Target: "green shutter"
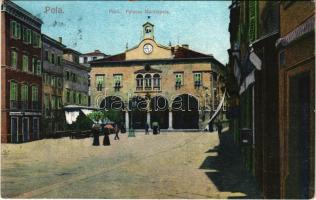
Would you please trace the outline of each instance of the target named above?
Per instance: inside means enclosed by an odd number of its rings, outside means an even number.
[[[23,56],[22,71],[27,72],[28,70],[28,56],[24,55]]]
[[[17,67],[17,53],[15,51],[11,51],[11,66],[15,68]]]
[[[12,81],[10,83],[10,100],[17,100],[17,83],[16,83]]]
[[[11,38],[14,38],[15,28],[15,21],[11,21],[10,24],[10,32]]]
[[[38,101],[38,90],[37,86],[32,86],[32,101],[34,102]]]
[[[37,68],[35,69],[37,69],[36,73],[37,75],[41,75],[41,70],[42,72],[41,65],[41,60],[37,60]]]
[[[20,39],[21,37],[21,26],[18,22],[17,24],[17,39]]]
[[[26,85],[22,85],[21,92],[21,100],[24,101],[28,101],[28,86]]]
[[[249,1],[249,25],[248,34],[248,38],[250,41],[254,41],[256,39],[257,35],[257,1]]]

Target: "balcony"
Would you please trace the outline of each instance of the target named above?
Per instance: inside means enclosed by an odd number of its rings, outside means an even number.
[[[10,109],[18,109],[18,101],[14,100],[10,100]]]
[[[28,101],[21,101],[21,105],[20,103],[21,107],[22,110],[27,110],[28,108]]]
[[[39,101],[32,101],[31,105],[31,109],[35,110],[39,110],[40,108],[40,106]]]

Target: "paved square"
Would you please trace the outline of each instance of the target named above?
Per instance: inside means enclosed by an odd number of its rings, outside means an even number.
[[[252,181],[243,175],[241,162],[232,160],[225,161],[225,158],[219,158],[218,151],[219,139],[216,132],[171,132],[158,135],[144,135],[144,133],[136,133],[136,138],[128,138],[126,134],[120,134],[120,141],[114,140],[111,134],[111,146],[92,146],[92,138],[80,139],[71,139],[67,138],[42,140],[23,144],[3,144],[1,149],[2,155],[2,197],[31,198],[226,198],[230,197],[245,198],[256,198],[258,194]],[[100,143],[102,144],[103,136],[100,136]]]

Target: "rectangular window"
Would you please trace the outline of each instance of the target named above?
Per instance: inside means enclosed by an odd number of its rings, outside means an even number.
[[[56,109],[56,103],[57,105],[56,96],[54,95],[52,95],[51,107],[53,110]]]
[[[67,71],[66,70],[65,75],[66,80],[70,80],[70,73],[71,72]]]
[[[73,102],[75,105],[77,101],[76,100],[76,92],[74,90],[72,94],[73,94]]]
[[[46,49],[45,52],[45,58],[44,58],[47,62],[49,59],[49,53]]]
[[[80,104],[82,104],[82,100],[81,95],[82,94],[78,93],[78,104],[82,105]]]
[[[22,38],[21,37],[21,25],[15,21],[13,19],[10,23],[10,32],[11,38],[18,39]]]
[[[57,97],[57,109],[61,109],[62,105],[62,99],[59,95],[59,97]]]
[[[55,54],[53,52],[51,55],[51,63],[54,64],[55,64]]]
[[[58,56],[57,59],[57,65],[60,66],[61,66],[61,56]]]
[[[21,88],[21,101],[28,101],[28,86],[24,84],[23,84]]]
[[[57,84],[58,88],[62,88],[62,79],[59,77],[57,77]]]
[[[70,101],[70,90],[68,88],[66,91],[66,102],[69,103]]]
[[[36,72],[36,58],[32,58],[32,73],[35,74]]]
[[[183,73],[178,73],[175,75],[176,81],[176,86],[182,86],[183,84]]]
[[[118,88],[121,87],[122,87],[122,81],[123,75],[121,74],[114,74],[113,77],[114,82],[113,85]]]
[[[17,88],[17,83],[12,81],[10,83],[10,101],[17,101],[18,97]]]
[[[33,43],[32,42],[32,36],[31,31],[32,30],[28,29],[26,31],[26,38],[27,36],[26,42],[29,44]]]
[[[32,102],[38,102],[38,87],[36,86],[32,86]]]
[[[11,67],[16,68],[17,68],[17,57],[18,59],[17,52],[15,51],[11,51]]]
[[[42,69],[41,64],[41,60],[37,60],[36,74],[37,75],[41,75]]]
[[[87,63],[87,57],[84,57],[84,63]]]
[[[23,55],[22,70],[24,72],[28,72],[28,69],[29,65],[28,67],[29,62],[28,57],[27,55]]]
[[[27,109],[28,107],[28,86],[25,84],[23,84],[21,88],[21,102],[22,100],[21,105],[22,109]]]
[[[32,128],[33,132],[33,136],[37,138],[38,140],[39,136],[39,118],[33,118],[33,124],[32,122],[33,126]]]
[[[22,41],[25,43],[27,43],[27,28],[23,26],[22,27]]]
[[[202,73],[194,73],[194,83],[195,87],[198,87],[202,85]]]
[[[38,32],[33,31],[32,34],[32,42],[34,47],[40,48],[41,42],[40,41],[41,39],[40,34],[36,33]]]
[[[95,78],[96,82],[96,85],[97,91],[102,91],[104,87],[104,81],[105,75],[103,74],[101,75],[97,75],[95,76],[96,80]]]
[[[44,104],[46,105],[44,105],[46,110],[50,108],[50,103],[49,94],[45,94],[44,97]]]
[[[51,76],[51,80],[50,84],[53,88],[55,85],[55,76]]]

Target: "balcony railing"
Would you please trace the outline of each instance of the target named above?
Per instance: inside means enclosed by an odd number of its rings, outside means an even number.
[[[17,109],[18,107],[18,101],[14,100],[10,100],[10,109]]]
[[[39,110],[40,108],[39,101],[32,101],[31,106],[32,104],[31,109],[35,110]]]
[[[21,109],[25,110],[28,109],[28,101],[21,101]]]

